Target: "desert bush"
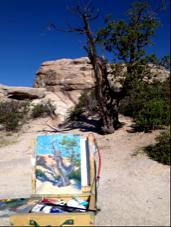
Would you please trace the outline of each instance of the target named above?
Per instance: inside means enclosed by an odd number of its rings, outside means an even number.
[[[144,149],[145,153],[152,159],[164,164],[170,165],[170,145],[171,141],[170,134],[170,130],[168,129],[160,134],[156,139],[157,143],[155,145],[151,145],[145,148]]]
[[[43,117],[52,116],[54,114],[55,108],[50,102],[48,102],[44,104],[39,104],[35,105],[32,111],[32,117],[34,118]]]
[[[134,113],[135,117],[135,121],[140,131],[148,131],[152,129],[162,128],[163,125],[168,125],[169,123],[169,107],[166,103],[162,98],[158,99],[153,98],[152,100],[148,100],[145,104],[144,102],[143,108],[137,113]]]
[[[2,124],[8,132],[9,131],[13,131],[18,129],[24,122],[26,118],[28,112],[28,108],[29,106],[28,102],[14,101],[8,101],[4,102],[1,102],[0,105],[0,124]]]
[[[169,79],[162,83],[158,82],[154,84],[147,84],[146,82],[142,81],[134,81],[134,84],[132,84],[132,88],[129,91],[127,95],[120,103],[120,108],[119,106],[120,113],[124,114],[124,115],[133,117],[136,123],[137,127],[140,131],[147,131],[153,129],[159,128],[164,125],[169,125],[170,121],[170,83]]]

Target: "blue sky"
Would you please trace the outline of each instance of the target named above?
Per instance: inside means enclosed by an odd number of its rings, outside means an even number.
[[[80,21],[66,10],[67,6],[71,6],[77,0],[0,0],[0,32],[1,30],[0,39],[0,84],[3,84],[17,86],[32,86],[36,72],[39,69],[40,65],[43,61],[52,60],[63,58],[78,58],[86,55],[83,46],[85,42],[84,38],[78,35],[69,33],[62,33],[50,32],[46,29],[49,22],[53,22],[60,28],[66,27],[66,24],[78,25]],[[154,40],[155,46],[151,47],[148,51],[156,54],[159,57],[170,53],[170,16],[169,5],[166,11],[160,13],[159,17],[162,23],[162,27],[157,30]],[[111,13],[113,14],[113,18],[117,19],[122,18],[132,2],[132,0],[93,0],[94,5],[101,10],[100,18],[92,24],[93,29],[97,30],[99,26],[103,26],[103,19],[104,15]],[[150,0],[150,2],[155,8],[161,1],[159,0]],[[168,5],[171,0],[166,0]]]

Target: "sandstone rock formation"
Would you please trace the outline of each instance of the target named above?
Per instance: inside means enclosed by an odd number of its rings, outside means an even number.
[[[20,100],[28,99],[30,100],[43,98],[45,95],[45,93],[46,89],[42,88],[36,89],[38,88],[24,87],[14,87],[2,85],[0,85],[0,97],[5,97],[13,99]]]
[[[30,109],[31,109],[36,105],[41,104],[45,104],[49,102],[55,107],[55,111],[54,112],[58,118],[59,122],[63,121],[67,115],[69,108],[73,106],[75,104],[63,94],[59,92],[60,93],[56,93],[52,92],[46,90],[46,88],[41,88],[21,87],[13,87],[2,85],[0,85],[0,101],[9,101],[13,100],[22,101],[29,101],[30,105]]]
[[[43,87],[47,88],[48,91],[51,91],[59,94],[59,96],[67,98],[69,100],[74,103],[77,102],[78,98],[79,97],[82,90],[88,89],[93,87],[94,86],[93,73],[92,68],[87,57],[81,57],[83,58],[73,59],[63,59],[52,61],[44,62],[36,74],[36,79],[34,85],[34,87]]]
[[[72,102],[74,103],[77,102],[78,98],[83,90],[91,88],[94,86],[94,82],[93,71],[88,58],[86,57],[75,59],[63,59],[52,61],[48,61],[43,63],[40,68],[36,74],[36,78],[35,80],[34,87],[38,88],[45,88],[49,91],[59,94],[62,98],[64,96]],[[152,64],[148,64],[151,72],[151,78],[143,78],[149,82],[160,81],[164,81],[170,75],[169,71],[165,70],[165,68],[161,66],[156,66]],[[112,85],[116,92],[120,90],[122,86],[119,79],[123,79],[124,73],[126,72],[126,68],[123,63],[120,68],[122,68],[116,78],[109,74],[109,79]],[[109,64],[108,66],[109,71],[111,70]]]
[[[42,104],[47,103],[49,100],[55,108],[55,114],[57,115],[60,122],[64,120],[68,114],[69,109],[73,107],[77,103],[82,91],[86,89],[90,89],[94,86],[94,82],[93,71],[91,66],[87,57],[84,57],[76,59],[63,59],[52,61],[48,61],[43,63],[37,73],[35,79],[34,88],[26,87],[12,87],[0,85],[0,100],[8,100],[12,99],[19,100],[30,100],[31,106],[38,104]],[[170,73],[162,67],[151,65],[149,65],[151,69],[152,74],[152,78],[145,78],[143,79],[149,82],[153,82],[155,80],[164,81],[168,76],[169,78]],[[119,92],[122,88],[122,84],[120,83],[120,79],[123,78],[124,72],[126,71],[126,67],[124,67],[120,75],[114,78],[113,76],[109,75],[109,79],[112,86],[115,92]]]
[[[148,78],[149,83],[152,83],[156,81],[163,82],[170,76],[170,72],[167,70],[162,66],[151,64],[149,64],[150,72],[151,72],[151,76],[152,77]]]

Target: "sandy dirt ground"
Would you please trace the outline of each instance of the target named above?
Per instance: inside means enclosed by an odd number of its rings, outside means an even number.
[[[124,126],[113,134],[103,136],[95,133],[102,156],[102,169],[100,183],[98,190],[98,206],[101,210],[96,217],[96,226],[170,226],[170,168],[166,166],[149,159],[146,155],[141,152],[142,148],[154,142],[154,138],[160,133],[157,131],[150,133],[132,133],[128,132],[132,123],[131,118],[121,117]],[[9,145],[0,147],[0,198],[5,198],[28,197],[32,194],[31,179],[32,174],[31,161],[31,155],[33,154],[34,140],[37,135],[46,134],[40,130],[49,129],[44,123],[49,119],[39,119],[25,126],[22,133],[13,136],[18,139],[16,143],[9,143]],[[8,218],[0,218],[0,226],[8,226],[9,222]],[[76,130],[72,130],[67,133],[89,133]]]

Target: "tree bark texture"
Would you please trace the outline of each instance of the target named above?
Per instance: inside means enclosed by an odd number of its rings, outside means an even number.
[[[115,94],[109,83],[108,78],[107,64],[103,58],[98,56],[97,53],[95,45],[95,41],[91,32],[88,21],[87,17],[83,13],[82,18],[84,25],[84,30],[87,37],[87,47],[86,49],[88,53],[88,56],[93,67],[95,79],[95,87],[96,97],[99,103],[99,106],[100,116],[102,120],[103,124],[103,128],[102,128],[104,133],[113,133],[118,123],[118,102]]]

